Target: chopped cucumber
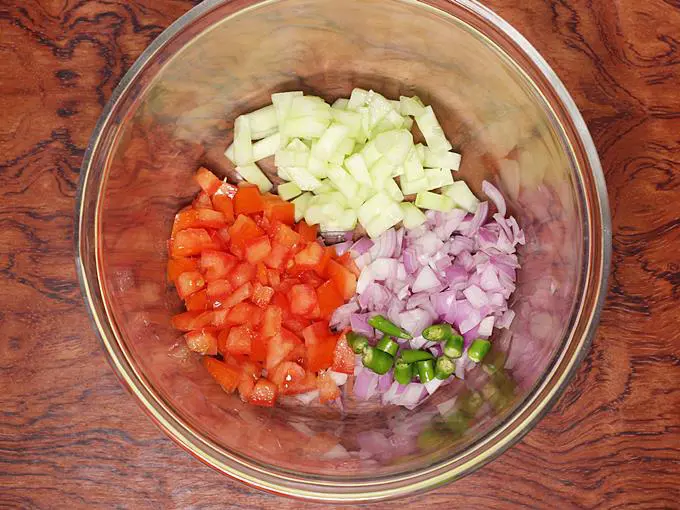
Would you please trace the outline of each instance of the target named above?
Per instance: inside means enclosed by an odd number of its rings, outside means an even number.
[[[426,140],[428,147],[437,152],[444,152],[452,149],[452,145],[448,142],[431,106],[427,106],[420,115],[415,118],[417,124]]]
[[[424,174],[422,178],[411,181],[405,175],[400,177],[400,186],[402,191],[404,195],[411,195],[419,193],[423,191],[427,191],[429,187],[429,183],[427,178]]]
[[[368,97],[368,91],[359,88],[355,88],[352,92],[349,100],[347,105],[347,109],[357,111],[358,109],[366,104]]]
[[[331,158],[337,151],[339,147],[347,137],[349,133],[349,128],[342,124],[337,123],[333,123],[326,129],[312,149],[312,155],[318,159],[324,161],[329,161]]]
[[[316,194],[320,194],[332,192],[337,191],[337,189],[329,179],[324,179],[320,182],[322,183],[320,187],[316,190],[315,191]]]
[[[318,179],[304,168],[300,167],[290,167],[286,169],[292,181],[296,183],[301,190],[306,191],[314,191],[321,186],[321,181]]]
[[[365,226],[368,235],[372,238],[376,238],[386,231],[394,226],[398,223],[403,220],[403,214],[401,209],[397,203],[392,202],[389,206],[382,210],[379,215],[373,218],[367,226]]]
[[[328,177],[331,181],[345,196],[349,198],[356,194],[358,187],[357,181],[345,170],[339,166],[330,166],[328,170]]]
[[[425,155],[425,166],[432,168],[443,168],[456,171],[460,169],[461,155],[453,152],[436,152],[426,148]]]
[[[372,181],[367,166],[361,154],[354,154],[345,160],[345,167],[358,183],[365,185],[372,186]]]
[[[287,120],[282,127],[281,132],[283,135],[289,138],[318,138],[322,136],[330,123],[330,117],[325,119],[322,115],[318,117],[310,116],[293,118]]]
[[[371,167],[370,171],[373,189],[374,188],[378,190],[383,189],[385,181],[391,177],[394,171],[395,167],[386,157],[383,157]]]
[[[234,162],[238,165],[245,165],[253,162],[253,150],[252,145],[251,130],[248,116],[241,116],[236,119],[234,126]]]
[[[348,136],[355,139],[360,137],[362,133],[362,118],[360,113],[354,111],[334,109],[332,111],[332,116],[334,121],[348,128]]]
[[[251,132],[251,140],[259,140],[265,138],[278,131],[278,121],[276,111],[274,105],[269,105],[245,115],[248,119]]]
[[[413,136],[409,131],[402,129],[387,131],[376,136],[375,141],[376,149],[395,166],[403,164],[410,151],[413,146]]]
[[[332,108],[340,110],[347,110],[348,108],[349,100],[345,98],[339,98],[333,103]]]
[[[457,181],[441,190],[442,192],[452,200],[457,207],[464,209],[471,213],[476,212],[479,202],[479,201],[471,191],[465,182],[461,181]]]
[[[281,137],[278,132],[269,136],[268,136],[253,144],[252,149],[254,161],[259,161],[268,157],[275,155],[278,150],[279,150],[281,142]]]
[[[429,168],[425,170],[426,178],[428,182],[428,190],[440,188],[453,184],[453,178],[450,170],[442,168]]]
[[[295,198],[302,194],[302,190],[293,182],[287,182],[279,185],[277,190],[279,195],[283,200],[290,201]]]
[[[424,213],[414,205],[409,202],[402,202],[400,205],[401,211],[402,209],[404,227],[408,229],[412,229],[417,227],[423,224],[427,219]]]
[[[363,158],[367,167],[370,168],[380,159],[382,158],[382,154],[377,148],[373,140],[365,145],[361,151],[361,155]]]
[[[444,212],[448,212],[454,208],[454,202],[449,196],[425,191],[417,194],[415,204],[418,207],[424,209],[429,209]]]
[[[392,199],[386,194],[382,192],[379,192],[369,199],[359,208],[358,215],[359,222],[365,227],[376,217],[380,215],[394,203]]]
[[[409,97],[401,96],[400,99],[400,114],[415,117],[422,115],[424,111],[425,107],[423,103],[418,96]]]
[[[264,193],[269,191],[274,187],[266,176],[255,163],[250,163],[248,164],[236,167],[236,171],[249,183],[257,185],[261,192]]]
[[[292,201],[292,203],[295,207],[295,221],[298,222],[302,220],[308,207],[310,202],[314,195],[310,192],[306,192],[301,195]]]
[[[386,194],[396,202],[401,202],[404,200],[404,196],[402,192],[397,184],[394,179],[390,177],[384,182],[383,189]]]
[[[417,147],[413,147],[409,153],[404,164],[405,174],[406,178],[410,181],[416,181],[423,178],[425,175],[422,163],[419,158],[418,155]]]

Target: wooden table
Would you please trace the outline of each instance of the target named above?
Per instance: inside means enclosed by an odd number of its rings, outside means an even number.
[[[3,0],[0,4],[0,247],[0,507],[111,508],[231,507],[297,509],[301,504],[248,489],[212,471],[173,445],[151,422],[117,381],[89,324],[76,279],[73,260],[73,213],[79,168],[88,139],[108,96],[141,51],[169,24],[193,5],[188,0]],[[523,441],[496,461],[463,480],[420,499],[419,507],[460,508],[676,507],[680,506],[680,270],[680,8],[677,0],[485,0],[488,5],[521,30],[549,61],[573,95],[591,129],[602,159],[613,213],[613,273],[599,332],[587,359],[558,404]]]

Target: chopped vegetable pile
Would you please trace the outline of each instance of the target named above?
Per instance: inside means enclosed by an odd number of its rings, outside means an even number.
[[[209,372],[227,393],[237,390],[243,400],[260,406],[274,406],[277,396],[314,392],[322,403],[339,397],[339,387],[354,370],[354,356],[343,336],[329,330],[328,320],[336,308],[354,295],[358,271],[348,254],[339,257],[334,248],[327,248],[318,243],[316,228],[301,222],[295,224],[293,206],[274,195],[262,193],[254,186],[235,187],[221,181],[207,169],[201,168],[195,176],[203,190],[193,204],[176,214],[170,246],[168,277],[185,303],[187,311],[172,318],[173,327],[184,332],[189,349],[205,356],[202,361]]]
[[[280,186],[278,192],[283,199],[293,201],[297,221],[303,218],[310,225],[320,224],[322,231],[351,231],[360,223],[371,238],[375,238],[402,221],[408,229],[424,223],[425,218],[419,208],[447,212],[458,206],[473,212],[477,201],[463,181],[454,182],[451,171],[459,170],[461,156],[451,151],[452,145],[446,138],[431,106],[425,106],[418,97],[401,97],[399,101],[390,101],[377,92],[356,88],[349,99],[339,99],[331,106],[319,97],[305,96],[300,91],[272,94],[272,105],[236,118],[233,142],[226,152],[226,156],[237,165],[236,169],[245,180],[259,186],[262,191],[269,191],[273,185],[257,165],[258,161],[274,155],[279,177],[289,182]],[[415,123],[427,144],[415,144],[411,130]],[[415,205],[405,200],[405,195],[415,195]]]

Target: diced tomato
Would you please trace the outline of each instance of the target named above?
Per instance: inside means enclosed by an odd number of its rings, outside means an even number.
[[[216,237],[220,240],[222,246],[227,247],[229,247],[231,238],[229,233],[229,229],[226,227],[224,228],[218,229],[215,233]]]
[[[291,203],[283,201],[277,197],[277,200],[271,200],[265,201],[264,208],[264,214],[271,222],[278,221],[284,224],[291,225],[295,224],[295,206]]]
[[[219,308],[212,311],[212,320],[211,324],[217,328],[223,328],[228,325],[227,320],[230,310],[226,309]]]
[[[324,250],[322,246],[316,242],[311,242],[302,250],[295,255],[294,261],[297,266],[305,270],[313,270],[322,262],[324,255]]]
[[[178,258],[174,259],[169,259],[167,267],[167,275],[168,281],[174,282],[181,273],[188,272],[196,271],[198,268],[198,259],[194,258]]]
[[[256,382],[261,374],[261,371],[255,363],[247,361],[241,365],[241,376],[238,387],[239,395],[242,401],[247,402],[252,394]]]
[[[307,366],[307,349],[304,344],[299,344],[286,356],[285,361],[292,361],[302,366]]]
[[[279,286],[281,281],[280,279],[280,275],[278,271],[274,269],[267,269],[267,277],[269,285],[275,290],[277,290]]]
[[[324,403],[329,401],[333,401],[340,396],[340,391],[336,384],[328,372],[324,372],[317,377],[317,386],[320,392],[319,396],[320,402]]]
[[[317,389],[317,379],[316,374],[310,371],[306,371],[305,377],[297,383],[294,387],[290,387],[287,391],[287,394],[291,395],[296,394],[306,393]]]
[[[347,252],[337,259],[340,264],[346,268],[358,278],[361,273],[361,271],[356,264],[352,258],[349,252]]]
[[[204,274],[207,281],[212,281],[226,278],[238,262],[238,260],[232,255],[221,251],[207,250],[201,253],[200,267]]]
[[[279,244],[275,241],[271,246],[271,250],[267,257],[263,261],[266,266],[273,269],[278,269],[282,267],[287,259],[289,253],[289,249],[283,245]]]
[[[235,305],[229,312],[227,319],[227,325],[240,325],[247,324],[253,327],[257,327],[261,323],[264,314],[262,310],[253,304],[246,302],[242,302]]]
[[[214,330],[205,328],[199,330],[191,331],[185,334],[185,339],[188,347],[191,351],[207,355],[213,355],[217,354],[217,337]]]
[[[183,299],[200,290],[207,284],[202,274],[194,270],[180,274],[177,278],[175,284],[179,296]]]
[[[201,191],[194,200],[192,205],[196,209],[212,209],[212,203],[209,195],[205,192]]]
[[[302,331],[302,335],[306,346],[308,347],[312,345],[320,344],[329,339],[332,335],[327,321],[319,321],[313,323]]]
[[[352,298],[356,292],[357,277],[353,273],[343,266],[335,261],[333,260],[328,262],[327,269],[328,276],[333,281],[344,300],[348,300]]]
[[[234,198],[234,209],[236,214],[251,214],[263,211],[264,205],[264,201],[257,186],[247,185],[241,185],[238,190]]]
[[[324,318],[330,318],[333,313],[338,307],[343,305],[344,301],[333,281],[329,280],[316,289],[318,301],[320,308],[320,315]]]
[[[332,370],[338,372],[345,373],[350,375],[354,373],[355,358],[355,354],[348,344],[345,334],[342,334],[336,342],[333,357]]]
[[[314,270],[319,277],[325,278],[327,273],[327,268],[328,262],[334,258],[336,253],[334,247],[325,247],[324,250],[324,254],[322,260],[315,266]]]
[[[303,283],[300,279],[292,277],[287,277],[280,283],[279,288],[279,292],[284,293],[288,295],[291,289],[296,285]]]
[[[223,182],[218,190],[215,194],[216,196],[223,195],[227,196],[233,200],[238,190],[238,187],[227,182]]]
[[[199,185],[207,194],[211,196],[219,190],[223,182],[209,170],[204,167],[200,167],[194,175],[194,179]]]
[[[265,337],[271,337],[280,334],[282,322],[282,310],[280,307],[272,305],[267,307],[265,311],[263,321],[261,333]]]
[[[255,386],[249,399],[250,404],[267,407],[274,407],[277,395],[277,389],[275,384],[263,378],[260,378],[255,385]]]
[[[212,228],[217,229],[227,226],[227,222],[225,216],[221,212],[210,209],[197,209],[197,216],[196,227],[208,228]]]
[[[296,316],[291,315],[287,317],[284,316],[283,325],[286,328],[292,331],[301,332],[312,323],[310,320]]]
[[[311,372],[316,372],[330,368],[333,362],[334,351],[336,342],[334,337],[326,337],[326,338],[320,342],[307,346],[307,352],[308,356],[307,367]]]
[[[268,343],[268,348],[266,362],[266,367],[268,371],[283,361],[286,357],[300,342],[295,335],[291,333],[284,328],[282,328],[280,333],[270,339]]]
[[[237,216],[235,221],[231,227],[229,227],[229,233],[232,245],[242,248],[245,248],[245,243],[250,240],[263,236],[266,233],[249,217],[241,214]]]
[[[308,225],[304,220],[298,223],[296,228],[298,233],[299,233],[304,241],[309,242],[313,242],[317,240],[318,234],[318,230],[317,226],[312,226]]]
[[[207,310],[210,304],[207,295],[207,290],[203,290],[195,293],[187,297],[185,301],[185,304],[188,311],[202,311]]]
[[[252,294],[252,284],[248,282],[237,289],[228,297],[222,301],[222,305],[226,308],[230,308],[243,301],[250,298]]]
[[[266,308],[271,301],[273,297],[274,293],[274,289],[270,287],[261,285],[259,282],[256,282],[253,287],[253,294],[251,298],[252,302],[261,308]]]
[[[221,280],[216,280],[208,282],[207,289],[207,297],[213,304],[215,306],[214,302],[217,300],[221,300],[225,298],[231,294],[234,288],[232,284],[227,280],[223,279]],[[221,307],[221,302],[219,306],[216,307]]]
[[[261,333],[254,337],[251,343],[251,352],[250,357],[253,361],[265,363],[266,359],[268,350],[268,346],[269,340],[263,333]]]
[[[197,223],[198,215],[197,210],[192,207],[188,207],[177,213],[175,216],[173,224],[172,233],[173,237],[177,232],[190,228],[197,228]]]
[[[247,325],[242,325],[230,329],[226,342],[225,349],[228,353],[237,355],[240,354],[247,355],[251,353],[251,344],[255,335],[252,329]]]
[[[273,298],[271,303],[279,307],[282,311],[282,317],[287,318],[290,314],[290,306],[288,300],[284,294],[280,292],[276,291]]]
[[[225,222],[228,224],[232,224],[235,219],[234,208],[232,199],[226,195],[217,194],[212,197],[213,206],[215,210],[220,212],[224,217]]]
[[[289,248],[293,248],[302,242],[302,237],[289,226],[282,223],[277,223],[274,228],[274,240],[278,243]]]
[[[267,378],[277,385],[278,391],[282,394],[288,394],[289,390],[295,387],[304,380],[306,373],[304,369],[297,363],[289,361],[284,361],[272,369]]]
[[[218,353],[223,355],[223,356],[228,354],[226,350],[227,342],[229,334],[230,328],[221,329],[218,334]]]
[[[257,280],[260,284],[264,286],[268,285],[268,275],[266,266],[260,261],[256,266],[256,276]]]
[[[171,320],[172,327],[178,330],[187,332],[192,330],[192,325],[195,320],[202,312],[198,311],[188,311],[173,316]]]
[[[245,253],[247,261],[252,264],[256,264],[268,257],[268,256],[272,250],[272,247],[269,239],[266,235],[258,238],[252,239],[246,242],[245,247]]]
[[[310,285],[316,289],[322,285],[325,281],[320,277],[319,277],[317,273],[312,271],[304,271],[300,276],[301,281]]]
[[[289,292],[290,309],[293,314],[303,316],[312,312],[317,304],[317,296],[314,288],[307,284],[300,284],[292,287]]]
[[[204,229],[187,228],[176,233],[170,243],[171,247],[170,251],[173,258],[184,257],[188,257],[198,255],[204,250],[209,249],[215,249],[215,244],[209,233]]]
[[[203,358],[203,363],[209,373],[213,378],[222,388],[226,393],[232,393],[237,387],[241,379],[241,371],[238,367],[222,362],[210,357]]]
[[[246,283],[251,282],[255,277],[256,271],[256,267],[247,262],[242,262],[234,268],[232,273],[230,277],[230,281],[234,287],[238,287]]]

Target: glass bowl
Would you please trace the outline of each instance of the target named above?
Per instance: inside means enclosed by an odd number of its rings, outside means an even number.
[[[603,299],[611,247],[609,214],[605,185],[595,148],[577,108],[549,66],[515,30],[489,10],[471,0],[272,0],[263,2],[206,0],[165,31],[131,68],[115,92],[99,122],[84,160],[78,205],[77,262],[84,297],[113,369],[154,421],[179,445],[217,470],[250,485],[279,494],[320,501],[369,501],[415,494],[463,476],[499,455],[530,429],[560,395],[589,347]],[[434,107],[449,139],[464,157],[460,175],[478,193],[485,178],[499,186],[528,238],[519,253],[522,265],[512,306],[517,315],[511,328],[493,336],[494,349],[483,366],[444,388],[415,410],[381,406],[374,402],[348,403],[343,411],[320,406],[255,408],[219,390],[170,325],[170,317],[181,309],[173,288],[166,283],[167,242],[174,213],[189,202],[197,190],[191,175],[208,154],[218,154],[228,146],[235,117],[269,103],[270,93],[298,89],[334,100],[357,86],[374,89],[391,98],[415,94]]]

